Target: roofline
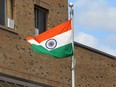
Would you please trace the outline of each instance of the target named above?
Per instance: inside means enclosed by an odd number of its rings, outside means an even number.
[[[83,44],[76,42],[73,43],[78,46],[89,50],[92,51],[96,52],[103,55],[108,57],[112,59],[116,59],[116,56],[114,56],[105,52],[101,51],[96,49]]]

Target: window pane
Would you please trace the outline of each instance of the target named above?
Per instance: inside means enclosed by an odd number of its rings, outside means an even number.
[[[7,18],[9,18],[13,19],[13,0],[7,0]]]
[[[37,11],[36,13],[36,8],[34,8],[34,18],[35,24],[35,28],[37,28],[37,23],[36,21],[37,17],[36,19],[37,16],[36,15]]]
[[[0,0],[0,23],[1,25],[5,25],[5,0]]]
[[[38,30],[40,25],[39,24],[40,17],[39,19],[39,12],[40,14],[39,9],[37,9],[37,18],[36,16],[37,20],[36,18],[37,22],[37,28]]]
[[[39,30],[40,28],[39,32],[41,33],[45,31],[46,27],[46,13],[44,11],[40,10],[39,19],[40,17],[39,22]]]

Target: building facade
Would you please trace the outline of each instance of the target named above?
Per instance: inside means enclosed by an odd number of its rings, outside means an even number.
[[[29,36],[34,36],[43,32],[50,28],[51,28],[67,20],[68,18],[68,1],[66,0],[0,0],[0,87],[71,87],[71,81],[70,58],[60,59],[56,59],[52,57],[46,55],[34,53],[31,46],[28,42],[26,42],[25,38]],[[75,56],[77,63],[75,67],[75,69],[76,87],[115,87],[116,85],[115,81],[116,79],[116,64],[115,57],[109,55],[85,46],[78,44],[80,43],[75,43]]]
[[[115,87],[116,85],[115,81],[116,79],[116,57],[103,52],[87,46],[83,45],[84,44],[75,43],[75,53],[76,61],[77,63],[75,68],[76,82],[76,87]]]
[[[65,60],[69,63],[70,63],[70,59],[59,60],[50,57],[45,55],[39,54],[33,52],[31,46],[28,42],[26,42],[25,38],[29,36],[34,36],[38,34],[43,32],[45,28],[48,29],[53,27],[67,20],[68,16],[68,7],[67,0],[59,1],[61,0],[46,0],[48,1],[42,0],[0,0],[1,7],[0,18],[0,44],[0,73],[3,74],[19,78],[21,79],[43,84],[42,87],[45,85],[65,87],[65,86],[69,85],[70,82],[68,76],[70,76],[70,71],[68,68],[67,63],[63,64]],[[63,68],[59,68],[62,67],[63,65]],[[67,67],[66,69],[64,68]],[[42,84],[37,84],[40,85]]]

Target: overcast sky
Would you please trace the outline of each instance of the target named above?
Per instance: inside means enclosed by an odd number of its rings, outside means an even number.
[[[69,0],[69,2],[73,2],[74,4],[74,29],[75,35],[74,37],[75,41],[83,44],[97,49],[112,55],[115,56],[116,56],[116,0]]]

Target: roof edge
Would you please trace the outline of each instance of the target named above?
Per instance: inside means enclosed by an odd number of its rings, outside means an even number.
[[[114,56],[105,52],[99,50],[88,46],[77,42],[74,42],[74,44],[78,46],[89,50],[92,51],[96,52],[103,55],[108,57],[112,59],[116,59],[116,56]]]

